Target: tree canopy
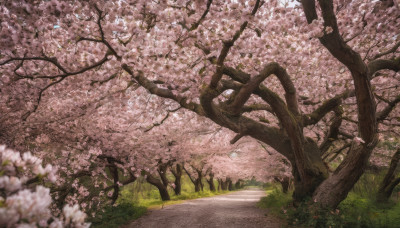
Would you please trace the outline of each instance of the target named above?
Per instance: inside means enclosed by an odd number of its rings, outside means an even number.
[[[65,145],[77,145],[77,150],[86,151],[95,146],[102,147],[98,158],[117,167],[128,167],[133,177],[146,168],[141,166],[140,158],[149,151],[157,152],[161,160],[171,155],[167,148],[175,140],[181,148],[197,145],[187,141],[187,130],[201,127],[192,115],[197,114],[205,126],[215,129],[221,127],[236,133],[229,142],[234,143],[248,135],[283,156],[290,163],[295,186],[294,199],[298,201],[310,197],[323,206],[335,207],[341,202],[363,173],[380,138],[399,134],[399,84],[400,58],[398,49],[400,45],[400,7],[398,1],[340,0],[265,1],[261,0],[203,0],[189,1],[179,0],[57,1],[7,1],[0,2],[0,69],[1,109],[0,125],[2,141],[14,147],[25,145],[28,139],[32,142],[40,135]],[[342,153],[339,167],[332,171],[327,161],[335,158]],[[175,127],[176,139],[162,139],[164,134]],[[161,125],[169,118],[175,118],[169,129],[163,129]],[[278,164],[283,158],[278,156],[264,165]],[[78,153],[79,158],[97,155],[93,153]],[[182,157],[188,156],[191,151],[182,151]],[[143,134],[152,130],[160,133]]]

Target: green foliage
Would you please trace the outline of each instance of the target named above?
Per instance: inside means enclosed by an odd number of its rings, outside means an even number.
[[[378,190],[379,186],[384,178],[385,174],[386,174],[387,170],[382,170],[384,171],[376,172],[377,173],[370,172],[366,172],[361,176],[359,180],[353,188],[351,192],[356,194],[359,196],[370,199],[374,199]]]
[[[360,196],[354,193],[350,193],[349,195],[339,206],[342,212],[342,217],[345,222],[345,227],[399,227],[400,221],[400,204],[392,202],[385,204],[380,204],[376,203],[373,199],[368,199]]]
[[[257,181],[255,178],[250,179],[252,180],[246,180],[244,185],[247,186],[263,186],[264,183],[262,182]]]
[[[388,150],[396,150],[400,145],[400,140],[393,138],[391,139],[393,140],[385,140],[379,143],[378,146],[378,147],[382,147]]]
[[[285,212],[286,217],[288,224],[298,226],[298,225],[308,227],[343,227],[344,222],[340,216],[340,210],[330,210],[325,208],[321,208],[318,203],[314,203],[309,200],[301,203],[295,207],[289,207]]]
[[[106,228],[119,227],[122,225],[126,224],[132,220],[136,219],[143,215],[147,210],[147,208],[142,206],[136,206],[132,204],[127,203],[123,203],[114,207],[110,206],[105,207],[104,210],[97,213],[95,218],[91,218],[89,221],[93,225],[90,227],[101,228]]]
[[[182,200],[193,199],[212,196],[227,193],[229,191],[222,191],[212,192],[208,190],[208,185],[205,180],[203,180],[204,186],[204,191],[194,192],[194,186],[187,176],[182,176],[182,190],[181,195],[176,196],[171,188],[168,189],[171,199],[170,201],[162,201],[158,189],[148,183],[140,176],[137,181],[122,188],[120,192],[120,195],[117,201],[117,206],[113,207],[109,206],[105,207],[103,211],[96,214],[95,217],[90,219],[92,223],[92,227],[118,227],[138,218],[144,214],[148,208],[160,208],[166,205],[176,204],[182,202]]]
[[[147,191],[139,193],[130,190],[133,186],[128,186],[123,189],[119,198],[117,202],[128,202],[133,204],[142,206],[147,207],[154,207],[179,203],[183,200],[193,199],[205,197],[209,197],[221,194],[227,193],[230,191],[219,191],[213,192],[206,189],[203,191],[198,192],[194,192],[194,187],[192,191],[186,191],[189,189],[182,186],[182,190],[181,195],[174,195],[173,191],[169,190],[170,195],[172,200],[166,201],[162,201],[159,195],[158,190],[154,189],[150,189]],[[146,184],[148,183],[143,183]]]
[[[285,208],[287,208],[292,201],[292,196],[291,198],[290,194],[286,194],[281,191],[277,188],[270,188],[265,192],[267,192],[267,196],[260,199],[260,200],[257,204],[258,207],[263,208],[268,208],[270,212],[271,213],[275,215],[281,215],[282,217],[282,213],[284,213]]]
[[[168,191],[171,197],[171,200],[166,202],[161,200],[159,192],[157,188],[141,179],[140,179],[133,183],[124,187],[121,192],[121,194],[117,202],[128,202],[133,204],[147,207],[152,206],[163,205],[167,205],[171,204],[178,203],[177,201],[204,197],[208,197],[220,194],[226,193],[229,191],[219,191],[215,192],[209,191],[208,186],[205,180],[203,180],[204,190],[196,193],[194,190],[194,186],[190,180],[186,175],[183,175],[181,182],[181,195],[176,196],[172,188],[168,188]],[[219,184],[215,181],[215,185]]]
[[[178,196],[173,196],[172,199],[175,200],[182,200],[193,199],[206,197],[210,197],[216,195],[227,193],[230,191],[224,191],[214,192],[207,190],[203,190],[205,191],[195,192],[182,192],[182,194]]]
[[[291,194],[284,194],[277,187],[267,189],[267,197],[262,198],[258,204],[259,207],[269,209],[269,213],[276,215],[286,220],[289,225],[297,227],[332,227],[355,228],[359,227],[366,228],[390,228],[399,227],[400,221],[400,204],[393,201],[386,204],[377,204],[374,199],[373,194],[374,190],[370,190],[369,193],[358,194],[358,192],[362,192],[362,188],[368,186],[363,184],[358,186],[359,189],[350,193],[346,199],[340,204],[337,210],[330,210],[319,207],[317,203],[311,201],[310,199],[306,200],[295,207],[292,206]]]

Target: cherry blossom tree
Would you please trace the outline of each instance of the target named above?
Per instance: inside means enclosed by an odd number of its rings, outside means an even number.
[[[293,2],[286,4],[279,1],[245,0],[233,1],[206,0],[186,1],[92,1],[6,1],[1,2],[0,62],[2,111],[17,118],[2,119],[0,129],[7,129],[18,119],[29,120],[40,108],[42,101],[62,98],[63,91],[73,91],[89,103],[72,112],[75,117],[88,107],[95,109],[102,99],[95,94],[111,94],[122,103],[130,99],[124,89],[139,86],[158,96],[175,102],[171,107],[178,105],[237,133],[230,142],[234,143],[244,136],[249,136],[266,144],[285,157],[291,164],[295,187],[294,200],[301,200],[310,196],[322,206],[335,207],[343,200],[362,174],[378,141],[378,132],[398,131],[399,95],[396,89],[399,84],[399,6],[397,1],[302,0],[300,4]],[[331,154],[334,149],[336,154],[348,150],[340,165],[332,173],[323,160],[326,153]],[[47,116],[57,115],[57,110],[51,111]],[[16,137],[12,134],[6,138]]]

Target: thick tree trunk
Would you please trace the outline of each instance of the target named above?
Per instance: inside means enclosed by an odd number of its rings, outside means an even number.
[[[233,191],[234,189],[233,188],[233,184],[231,179],[227,179],[228,189],[229,191]]]
[[[159,188],[158,187],[159,191],[162,201],[166,201],[170,200],[170,197],[168,191],[166,187],[162,187],[164,188]]]
[[[349,46],[345,42],[340,34],[335,14],[333,1],[319,1],[319,6],[324,22],[324,26],[330,26],[333,30],[330,34],[326,34],[318,39],[333,56],[347,67],[351,74],[354,84],[358,115],[358,131],[360,136],[363,141],[358,145],[354,141],[347,156],[331,176],[321,183],[315,191],[313,195],[313,200],[325,207],[334,208],[344,199],[363,173],[366,167],[373,148],[377,145],[378,140],[377,133],[377,124],[376,105],[374,96],[372,92],[370,79],[375,72],[370,69],[364,62],[360,55]],[[308,23],[312,23],[312,21],[318,17],[315,2],[311,1],[302,0],[302,4]]]
[[[332,174],[332,175],[321,183],[315,191],[313,195],[313,200],[319,203],[322,207],[335,208],[346,198],[348,193],[359,179],[367,167],[370,156],[378,141],[377,133],[376,108],[374,97],[371,91],[371,85],[368,76],[368,71],[364,64],[354,69],[350,69],[354,80],[356,97],[358,110],[359,129],[360,135],[363,141],[359,142],[353,141],[348,153],[345,158]],[[353,53],[355,62],[356,61],[360,60],[360,56]]]
[[[158,189],[162,200],[165,201],[170,200],[170,197],[166,186],[158,179],[153,176],[149,173],[146,172],[147,177],[146,178],[147,182],[153,185]]]
[[[198,180],[198,184],[200,187],[202,192],[203,190],[204,192],[204,186],[202,180],[203,175],[201,171],[202,170],[198,170],[196,169],[197,174],[198,176],[196,180],[197,182]]]
[[[214,175],[211,173],[210,172],[209,179],[206,179],[209,186],[210,191],[216,191],[216,189],[214,183],[214,178],[213,180]]]
[[[222,180],[221,179],[218,179],[218,191],[221,191],[223,189],[221,188]]]
[[[163,164],[159,166],[158,170],[157,170],[160,177],[163,185],[166,187],[168,186],[169,182],[168,178],[167,177],[167,170],[168,166],[165,164]]]
[[[293,193],[293,196],[295,203],[299,202],[303,200],[312,196],[315,190],[329,175],[328,170],[323,161],[320,154],[321,154],[317,144],[311,139],[307,138],[304,143],[303,147],[305,158],[303,159],[297,159],[297,164],[301,163],[304,168],[302,171],[303,177],[300,176],[299,167],[296,166],[296,163],[289,159],[292,165],[292,172],[294,179],[294,185],[295,189]]]
[[[282,188],[282,192],[286,194],[286,192],[287,194],[289,189],[290,183],[290,178],[286,176],[281,178],[276,177],[274,178],[275,180],[276,181],[280,183]]]
[[[111,197],[111,205],[114,205],[119,196],[119,184],[118,186],[119,179],[118,168],[114,165],[110,165],[109,168],[110,172],[113,177],[113,183],[114,181],[113,189],[113,193]]]
[[[200,183],[201,191],[204,191],[204,185],[201,179],[199,181]]]
[[[177,177],[174,182],[175,187],[174,190],[175,195],[181,195],[181,176],[179,177]]]
[[[376,198],[378,202],[387,202],[392,194],[392,193],[394,189],[400,182],[400,177],[396,178],[395,171],[399,162],[400,158],[400,150],[399,148],[393,156],[388,170],[382,182],[379,187]]]
[[[195,187],[195,192],[200,192],[201,188],[200,182],[196,181],[195,185],[194,183]]]
[[[242,187],[241,184],[241,180],[239,180],[235,183],[234,187],[235,185],[235,189],[240,189]]]
[[[175,169],[172,167],[171,166],[171,171],[173,174],[175,178],[174,185],[175,183],[175,187],[174,189],[175,195],[181,195],[181,185],[182,169],[182,165],[178,164],[176,164]]]
[[[220,182],[221,190],[226,191],[227,189],[227,183],[228,183],[226,179],[226,181],[220,180]]]
[[[199,192],[200,190],[204,191],[203,190],[202,175],[201,170],[199,170],[195,169],[197,173],[197,177],[195,178],[191,175],[189,171],[183,166],[183,168],[189,177],[189,178],[194,185],[195,187],[195,192]]]
[[[343,201],[347,196],[348,192],[352,189],[354,185],[359,179],[367,166],[368,160],[372,151],[372,148],[366,148],[362,145],[356,145],[354,143],[349,153],[345,159],[334,172],[331,176],[320,185],[318,187],[314,193],[313,200],[317,202],[321,205],[325,207],[332,208],[336,208],[342,200]]]

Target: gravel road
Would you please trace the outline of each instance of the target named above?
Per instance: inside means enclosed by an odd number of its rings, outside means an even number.
[[[133,228],[197,228],[201,227],[208,228],[216,227],[227,228],[252,228],[281,227],[280,221],[272,216],[267,214],[267,211],[256,207],[256,203],[261,197],[265,196],[265,191],[255,189],[253,190],[247,190],[239,191],[228,194],[186,201],[181,204],[166,206],[162,209],[150,211],[149,213],[132,223],[126,227]]]

